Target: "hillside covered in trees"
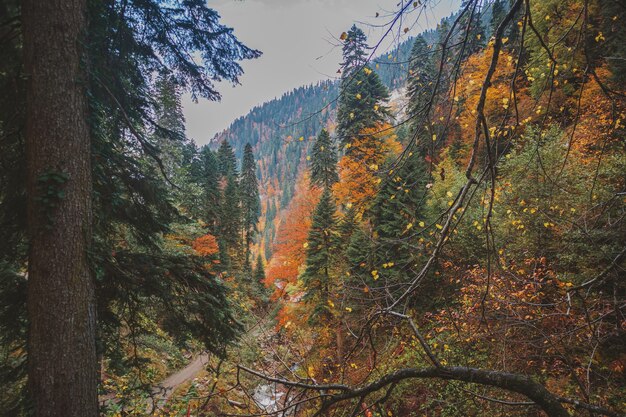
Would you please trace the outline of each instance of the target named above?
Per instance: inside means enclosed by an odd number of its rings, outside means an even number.
[[[356,23],[337,36],[343,53],[336,79],[302,87],[256,107],[200,148],[186,136],[181,96],[186,92],[217,101],[219,79],[236,83],[243,72],[239,62],[262,54],[243,45],[204,2],[116,2],[10,0],[2,5],[0,69],[0,415],[22,417],[222,416],[503,417],[626,416],[626,85],[626,7],[621,0],[466,0],[435,28],[381,52]],[[432,5],[430,1],[401,2],[383,17],[384,37],[405,33]]]

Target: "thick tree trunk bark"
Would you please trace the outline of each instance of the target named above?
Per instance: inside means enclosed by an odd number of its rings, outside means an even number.
[[[28,224],[30,239],[28,274],[28,309],[30,326],[28,347],[29,385],[37,417],[96,417],[98,413],[97,392],[97,366],[95,348],[95,309],[94,286],[89,267],[87,253],[91,239],[91,184],[90,143],[84,60],[84,36],[87,26],[86,0],[22,0],[25,69],[28,77],[26,131],[28,183]]]

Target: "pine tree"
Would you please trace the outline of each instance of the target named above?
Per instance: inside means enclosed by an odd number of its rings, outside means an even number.
[[[227,177],[232,176],[236,177],[238,175],[237,168],[237,162],[235,154],[230,144],[225,140],[223,140],[217,152],[217,157],[219,165],[219,172],[222,177]]]
[[[326,129],[322,129],[313,146],[311,158],[311,183],[320,187],[331,188],[333,184],[338,181],[338,176],[336,168],[337,162],[337,155],[335,147]]]
[[[302,281],[306,291],[305,299],[315,305],[311,318],[313,319],[328,312],[332,284],[331,279],[331,270],[333,263],[336,235],[336,220],[335,213],[336,209],[331,192],[325,188],[314,212],[307,242],[306,259],[306,269],[302,276]]]
[[[261,209],[257,177],[256,172],[256,167],[252,147],[249,143],[245,145],[242,163],[240,181],[239,183],[242,215],[242,224],[245,236],[246,244],[246,260],[248,257],[253,235],[257,230],[257,225]]]

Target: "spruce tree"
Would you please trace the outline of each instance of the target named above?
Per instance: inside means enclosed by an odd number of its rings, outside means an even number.
[[[336,220],[335,213],[336,209],[332,194],[328,189],[324,189],[322,195],[313,215],[312,222],[307,241],[306,258],[306,269],[302,276],[302,281],[306,290],[305,300],[314,304],[312,319],[328,312],[331,287],[331,272],[336,244]]]
[[[317,138],[313,146],[311,158],[311,180],[312,184],[322,187],[329,188],[338,181],[338,176],[336,168],[337,162],[337,155],[335,147],[326,129],[322,129]]]
[[[205,146],[200,153],[202,166],[200,182],[203,192],[203,201],[204,207],[202,219],[205,222],[210,233],[214,235],[217,233],[217,227],[220,214],[221,193],[219,186],[219,163],[214,152]]]
[[[360,69],[367,61],[367,52],[368,47],[367,42],[367,38],[363,31],[354,24],[347,33],[342,48],[343,63],[341,63],[342,77],[345,78],[351,76],[354,71]]]
[[[260,284],[262,286],[265,279],[266,278],[264,265],[262,255],[258,254],[256,262],[256,264],[253,277],[255,282]]]
[[[235,154],[230,144],[225,140],[223,140],[217,152],[217,156],[219,167],[219,172],[222,177],[235,176],[235,178],[238,174],[237,169],[237,162]]]
[[[350,144],[355,137],[365,128],[372,127],[388,118],[390,114],[385,104],[389,97],[389,93],[387,89],[382,83],[377,73],[366,65],[366,52],[367,47],[365,34],[358,27],[353,26],[348,33],[343,45],[343,61],[342,65],[343,71],[340,87],[340,92],[337,113],[337,134],[343,146]]]
[[[261,209],[257,177],[256,172],[256,165],[251,145],[249,143],[245,145],[242,163],[240,180],[239,184],[240,192],[242,216],[242,226],[244,231],[246,243],[246,258],[248,258],[248,253],[250,245],[252,241],[253,234],[257,231],[257,225]]]
[[[236,267],[232,262],[239,263],[241,252],[241,225],[242,221],[239,191],[239,186],[237,179],[234,175],[228,175],[226,179],[226,185],[222,194],[221,201],[218,236],[217,236],[221,251],[222,258],[221,260],[225,268]]]
[[[337,133],[342,145],[349,145],[360,133],[364,129],[373,127],[387,119],[391,113],[385,104],[389,97],[389,93],[387,89],[382,83],[377,73],[366,67],[356,72],[351,78],[342,79],[337,114]]]
[[[409,238],[419,227],[419,223],[422,219],[424,205],[426,198],[426,185],[428,178],[425,162],[423,157],[417,153],[410,153],[404,160],[400,162],[401,166],[395,170],[393,174],[385,178],[377,195],[373,208],[373,226],[377,236],[376,259],[377,265],[387,265],[387,267],[380,271],[381,276],[385,275],[393,280],[397,280],[410,265],[414,252],[412,248],[415,244],[414,239]]]
[[[463,0],[461,6],[462,9],[468,6],[468,3],[472,2],[465,13],[460,19],[459,24],[458,42],[465,43],[460,46],[462,52],[462,61],[469,56],[482,50],[487,45],[486,32],[481,20],[483,10],[479,2],[472,0]]]
[[[373,266],[372,255],[374,252],[372,245],[372,239],[362,225],[356,227],[350,237],[346,252],[346,256],[350,273],[354,282],[362,281],[371,282],[373,279],[371,273]]]
[[[497,28],[507,12],[505,4],[505,0],[495,0],[491,5],[491,15],[489,27],[489,36],[493,36],[496,32]]]
[[[410,137],[413,138],[424,125],[428,117],[426,111],[428,105],[432,98],[436,74],[432,59],[432,53],[423,36],[420,35],[416,37],[411,50],[407,87],[408,101],[408,116],[410,119]],[[418,144],[418,148],[422,148],[421,144]]]

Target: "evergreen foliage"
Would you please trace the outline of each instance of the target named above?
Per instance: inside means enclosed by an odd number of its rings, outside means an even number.
[[[331,188],[333,184],[338,181],[337,166],[337,156],[336,149],[326,129],[322,129],[317,138],[313,146],[311,156],[311,183],[320,187]]]
[[[388,89],[382,84],[378,75],[366,66],[356,72],[349,78],[342,79],[337,113],[337,133],[342,145],[350,152],[350,147],[354,139],[365,129],[373,127],[384,121],[390,116],[389,109],[385,104],[389,97]]]
[[[407,94],[409,102],[407,115],[410,119],[410,134],[412,140],[423,127],[428,119],[427,111],[429,104],[434,99],[433,92],[436,72],[430,45],[427,44],[423,36],[420,35],[415,38],[411,51],[407,84]],[[424,145],[418,142],[418,148],[422,149]]]
[[[241,208],[243,215],[242,222],[246,240],[246,250],[247,252],[252,241],[252,236],[257,230],[257,225],[261,209],[257,176],[257,169],[251,145],[247,143],[244,150],[241,172],[240,183]]]
[[[337,231],[336,209],[330,189],[324,189],[319,202],[312,217],[312,222],[307,241],[306,258],[306,268],[302,276],[302,281],[306,291],[305,299],[314,304],[312,319],[325,315],[328,311],[328,304],[332,283],[332,270]]]
[[[347,78],[353,75],[353,73],[362,68],[366,64],[368,56],[367,49],[369,48],[367,44],[367,38],[363,31],[355,25],[353,25],[346,34],[342,48],[343,61],[341,64],[342,78]]]
[[[236,177],[238,174],[236,157],[232,147],[226,140],[223,140],[217,152],[217,157],[219,165],[219,172],[222,177],[226,177],[231,176]]]

